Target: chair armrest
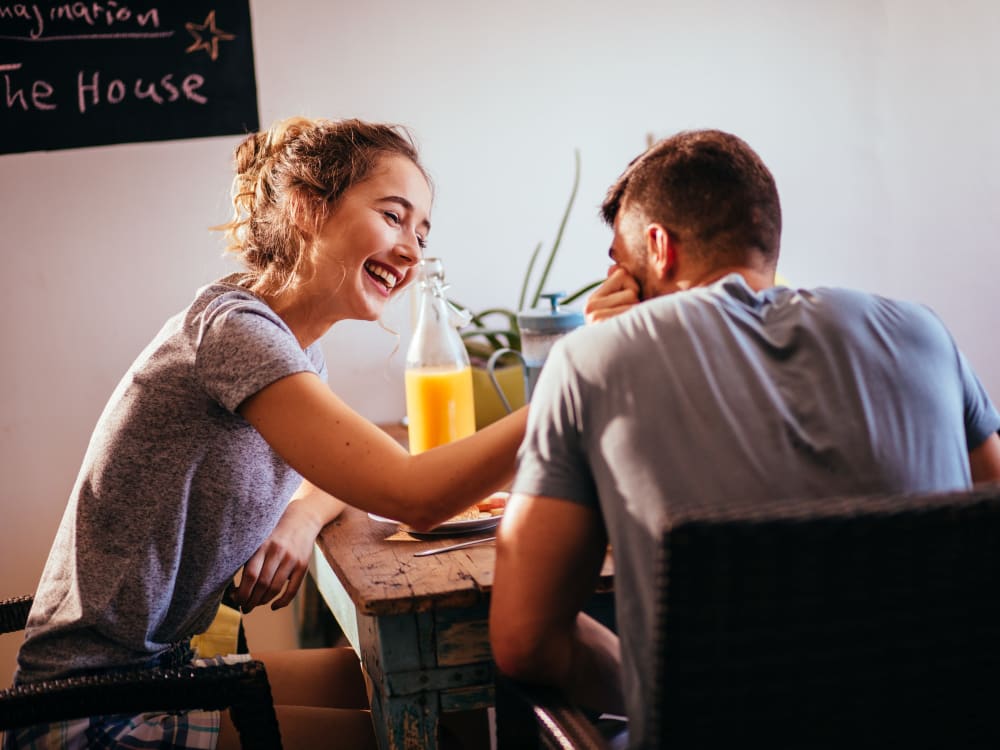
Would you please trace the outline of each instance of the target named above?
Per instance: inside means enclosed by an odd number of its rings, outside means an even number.
[[[0,601],[0,634],[16,632],[24,629],[33,600],[33,596],[28,595]]]
[[[495,678],[495,696],[497,723],[497,750],[535,750],[539,748],[548,748],[552,750],[607,750],[608,742],[580,709],[568,702],[560,692],[554,689],[515,681],[497,672]]]
[[[196,709],[221,710],[232,708],[232,717],[244,748],[276,748],[281,746],[277,721],[264,665],[256,660],[232,665],[133,670],[119,673],[73,677],[20,685],[0,692],[0,730],[98,715],[133,714],[155,711],[176,711]]]

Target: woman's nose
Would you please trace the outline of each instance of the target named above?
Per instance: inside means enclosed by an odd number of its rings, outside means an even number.
[[[423,253],[418,241],[415,237],[412,241],[399,242],[394,249],[395,253],[399,260],[411,266],[416,264],[422,259]]]

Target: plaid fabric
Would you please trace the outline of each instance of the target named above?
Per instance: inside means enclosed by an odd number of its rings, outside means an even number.
[[[148,713],[135,716],[115,716],[93,717],[47,725],[39,725],[7,732],[4,741],[4,750],[16,748],[31,750],[57,750],[112,749],[137,750],[149,748],[193,748],[207,750],[215,749],[220,723],[220,711],[189,711],[181,713]]]
[[[221,715],[219,711],[192,710],[184,712],[162,713],[145,713],[133,716],[123,715],[101,716],[33,726],[4,732],[2,750],[98,750],[116,748],[127,750],[138,750],[147,748],[211,750],[215,748],[219,731]],[[216,656],[212,658],[191,660],[192,666],[203,667],[244,662],[250,660],[250,654]]]

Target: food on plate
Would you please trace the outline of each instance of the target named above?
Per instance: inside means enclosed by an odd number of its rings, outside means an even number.
[[[503,514],[507,498],[507,493],[497,493],[479,501],[474,505],[449,519],[446,523],[451,523],[464,521],[479,520],[500,516]]]
[[[480,512],[485,512],[492,516],[498,516],[503,514],[508,497],[508,493],[496,493],[478,502],[476,505]]]

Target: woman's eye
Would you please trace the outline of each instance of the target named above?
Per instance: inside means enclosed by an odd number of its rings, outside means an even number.
[[[399,215],[391,211],[384,211],[383,213],[385,217],[389,220],[394,224],[399,224],[401,220],[400,219]]]

